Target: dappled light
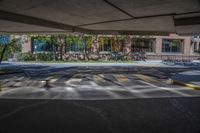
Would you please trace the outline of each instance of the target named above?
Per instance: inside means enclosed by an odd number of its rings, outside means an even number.
[[[12,74],[12,78],[6,78],[6,76],[1,78],[1,89],[0,96],[1,98],[24,99],[50,99],[54,98],[59,99],[77,99],[81,100],[88,99],[92,100],[103,99],[118,99],[141,98],[145,98],[178,97],[187,97],[196,96],[200,95],[200,91],[194,91],[186,87],[184,87],[173,85],[169,82],[166,82],[168,76],[173,76],[174,70],[171,74],[171,69],[163,68],[141,68],[129,69],[129,73],[124,73],[122,68],[115,67],[107,72],[105,69],[104,73],[98,73],[103,69],[97,66],[92,73],[86,73],[89,71],[85,67],[73,68],[65,68],[55,70],[55,72],[49,73],[45,73],[53,68],[49,67],[45,67],[40,69],[34,67],[38,69],[25,69],[23,74],[20,75],[16,74]],[[180,72],[186,69],[181,68],[176,70],[176,72]],[[115,71],[114,73],[111,71]],[[157,73],[157,75],[154,74]]]

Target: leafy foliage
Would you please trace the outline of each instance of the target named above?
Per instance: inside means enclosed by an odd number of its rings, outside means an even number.
[[[36,55],[36,59],[39,61],[52,61],[54,58],[53,53],[39,53]]]
[[[8,35],[0,35],[0,45],[8,45],[10,42],[10,36]]]
[[[19,57],[18,58],[22,61],[31,61],[35,60],[35,58],[31,52],[27,53],[21,53]]]
[[[85,36],[86,42],[86,46],[87,50],[91,50],[93,43],[92,36],[87,36],[86,38]]]
[[[4,60],[8,60],[8,58],[12,58],[14,55],[15,54],[19,55],[21,51],[21,43],[19,42],[21,42],[20,38],[12,38],[9,43],[8,45],[7,43],[8,46],[4,54],[3,59]],[[0,43],[4,45],[0,45],[0,54],[2,52],[5,44],[4,43],[6,42],[1,43],[3,42]],[[3,41],[5,41],[4,39]]]

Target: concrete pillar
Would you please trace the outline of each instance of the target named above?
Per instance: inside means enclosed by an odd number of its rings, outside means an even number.
[[[162,37],[158,36],[159,37],[156,37],[155,52],[157,55],[161,55],[162,53]]]
[[[192,45],[191,46],[191,41],[190,37],[186,37],[184,40],[183,48],[183,52],[184,56],[189,56],[190,54],[190,50],[188,49],[190,49]]]
[[[197,41],[197,50],[199,50],[199,41]]]
[[[190,50],[190,54],[193,54],[194,52],[193,48],[194,50],[194,42],[192,42],[191,45]]]
[[[31,37],[23,35],[22,38],[22,53],[25,53],[32,52],[31,39]]]

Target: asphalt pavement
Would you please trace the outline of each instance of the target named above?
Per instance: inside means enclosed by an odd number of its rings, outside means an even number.
[[[139,66],[135,65],[111,66],[98,65],[94,66],[64,66],[44,65],[39,64],[31,65],[23,64],[19,65],[14,65],[1,69],[0,78],[0,133],[11,133],[15,132],[26,133],[42,133],[46,132],[51,133],[75,132],[98,133],[106,132],[113,133],[156,132],[161,133],[165,132],[170,133],[200,133],[200,91],[187,87],[172,84],[170,77],[173,77],[176,73],[200,69],[197,67],[183,67],[145,66],[146,65]]]
[[[19,72],[21,73],[16,72],[7,74],[1,74],[0,81],[0,85],[1,89],[0,98],[28,99],[49,99],[53,98],[60,99],[77,99],[81,100],[116,99],[145,98],[175,97],[183,97],[181,96],[189,97],[200,96],[200,91],[196,91],[190,88],[172,84],[170,78],[175,74],[181,72],[190,70],[190,68],[178,68],[174,69],[162,67],[156,67],[122,66],[124,67],[118,66],[93,66],[61,67],[57,68],[51,67],[46,67],[34,66],[30,67],[24,66],[20,66]]]
[[[160,98],[140,99],[106,100],[54,100],[44,100],[12,99],[1,99],[0,102],[1,109],[0,110],[0,133],[12,133],[16,132],[23,133],[62,133],[67,132],[72,133],[76,132],[91,133],[152,133],[200,133],[200,101],[199,97],[185,98]]]

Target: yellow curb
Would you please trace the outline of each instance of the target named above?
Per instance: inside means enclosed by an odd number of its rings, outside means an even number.
[[[173,84],[176,84],[185,86],[191,88],[195,90],[200,90],[200,86],[188,83],[180,82],[182,81],[173,80]]]

